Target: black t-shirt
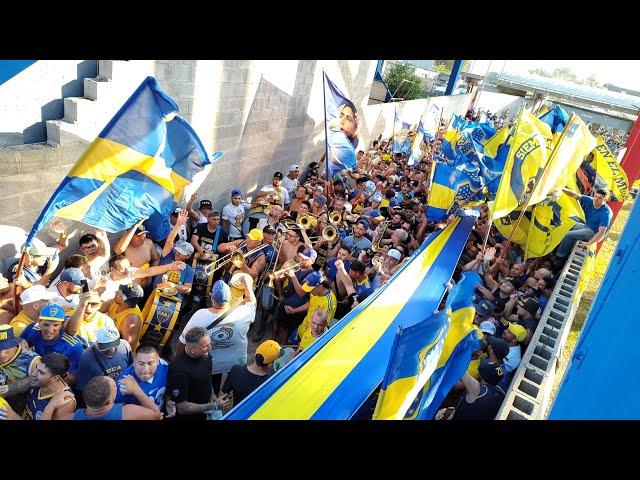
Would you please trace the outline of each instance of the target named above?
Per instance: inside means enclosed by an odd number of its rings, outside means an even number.
[[[528,317],[526,318],[520,319],[516,322],[518,323],[524,327],[534,333],[536,329],[538,324],[538,320],[534,317]]]
[[[493,420],[497,414],[504,399],[505,393],[500,386],[493,386],[481,384],[480,396],[475,399],[473,403],[468,403],[466,399],[466,392],[462,397],[456,409],[455,414],[452,420]]]
[[[198,243],[203,249],[211,251],[213,253],[217,253],[217,248],[221,243],[225,243],[229,241],[228,235],[222,228],[220,225],[216,228],[219,232],[218,240],[216,245],[214,245],[215,238],[216,236],[216,232],[210,232],[207,223],[200,223],[195,229],[193,233],[199,237]]]
[[[234,365],[231,369],[222,388],[222,393],[228,393],[233,391],[234,405],[237,405],[252,392],[268,379],[269,375],[260,376],[250,372],[246,366],[242,365]]]
[[[498,286],[492,293],[494,298],[493,302],[492,302],[495,307],[499,307],[499,310],[503,310],[506,304],[510,299],[510,296],[504,297],[500,296],[500,289]]]
[[[174,402],[179,403],[186,401],[197,404],[202,404],[209,403],[211,399],[212,389],[211,377],[212,359],[210,353],[205,357],[197,358],[193,358],[186,354],[186,352],[182,352],[179,356],[172,361],[169,365],[167,388],[170,397]],[[175,418],[183,420],[206,420],[206,414],[183,415],[177,414]]]

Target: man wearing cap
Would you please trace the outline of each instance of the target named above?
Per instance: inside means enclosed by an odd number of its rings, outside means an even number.
[[[51,301],[60,306],[67,312],[77,309],[79,304],[79,295],[82,291],[84,285],[88,285],[85,277],[81,270],[77,268],[67,268],[62,271],[59,278],[59,282],[48,287],[46,291],[57,294]]]
[[[164,265],[172,266],[161,276],[159,275],[155,277],[153,282],[154,288],[175,288],[180,298],[191,293],[195,271],[193,267],[187,263],[193,254],[194,250],[194,245],[186,242],[179,242],[174,244],[174,235],[170,234],[165,243],[162,250],[159,262],[161,266]],[[176,225],[186,221],[186,217],[181,213]],[[148,303],[149,308],[152,303]],[[203,224],[201,226],[205,226],[208,224]],[[163,276],[166,275],[166,280]]]
[[[263,231],[257,228],[249,230],[246,241],[241,239],[219,245],[219,252],[224,255],[230,254],[232,252],[236,251],[240,253],[245,254],[257,248],[263,244]],[[266,258],[264,249],[260,249],[245,257],[241,271],[250,275],[255,282],[266,265]],[[228,282],[230,280],[231,274],[226,268],[223,274],[223,279]]]
[[[318,195],[314,200],[311,207],[311,214],[315,216],[315,217],[319,217],[327,214],[327,200],[326,196],[322,195]]]
[[[102,305],[102,300],[99,294],[93,290],[85,293],[80,294],[79,306],[74,312],[64,326],[65,331],[68,335],[75,336],[85,348],[95,343],[97,339],[97,333],[100,328],[108,326],[115,327],[113,320],[107,315],[99,311]]]
[[[540,303],[536,298],[522,296],[510,300],[505,306],[505,310],[503,316],[510,321],[522,325],[527,331],[526,339],[522,343],[527,346],[538,324],[537,313],[540,307]],[[515,306],[516,310],[516,314],[512,313]]]
[[[281,348],[279,344],[272,340],[267,340],[259,345],[256,350],[254,361],[248,365],[234,365],[231,369],[222,388],[222,395],[221,399],[227,408],[238,404],[263,383],[267,380],[271,373],[270,367],[273,363],[281,354]]]
[[[357,258],[358,255],[361,250],[365,250],[371,248],[372,244],[371,242],[365,235],[368,229],[368,223],[364,220],[359,220],[353,228],[353,233],[342,240],[342,245],[350,251],[353,257]],[[333,256],[337,255],[338,245],[334,249]]]
[[[222,209],[222,226],[231,241],[243,238],[242,225],[245,213],[244,205],[241,203],[242,199],[242,192],[236,188],[231,191],[231,201]]]
[[[10,324],[13,328],[14,335],[20,335],[27,326],[38,321],[40,310],[58,295],[57,294],[46,290],[44,286],[40,285],[35,285],[21,292],[20,299],[22,309],[20,313],[11,319]]]
[[[306,315],[298,328],[298,337],[302,338],[309,329],[314,313],[319,310],[326,312],[326,325],[330,327],[333,321],[337,306],[337,301],[336,296],[331,289],[331,281],[323,276],[320,272],[313,272],[306,277],[304,282],[301,286],[303,291],[310,294],[309,302],[305,305],[299,307],[299,311],[306,309]],[[297,313],[295,309],[291,309],[287,312],[287,307],[284,308],[287,313]],[[294,283],[296,280],[292,272],[289,276]]]
[[[142,225],[145,219],[142,219],[122,235],[114,247],[115,254],[124,254],[134,268],[144,268],[158,265],[159,261],[159,256],[151,239],[147,238],[148,231]],[[151,280],[146,278],[136,280],[143,288],[149,284]]]
[[[517,288],[514,282],[510,277],[506,277],[503,281],[499,283],[493,279],[491,275],[487,273],[484,278],[487,287],[480,285],[477,286],[478,290],[483,294],[484,298],[490,301],[501,310],[505,307],[506,303],[510,300],[511,296],[515,292]]]
[[[520,344],[525,341],[527,334],[526,329],[521,325],[510,322],[507,329],[502,333],[502,337],[507,343],[509,347],[509,353],[504,360],[505,375],[509,375],[517,369],[521,361],[521,349]]]
[[[229,241],[228,235],[219,224],[220,220],[220,213],[216,211],[211,211],[208,215],[207,222],[199,224],[195,229],[191,237],[191,245],[193,246],[200,258],[204,258],[209,255],[216,254],[219,250],[218,248],[220,244],[225,243]]]
[[[298,179],[299,173],[299,166],[295,164],[291,164],[289,168],[289,172],[286,177],[283,178],[282,185],[287,191],[290,197],[292,196],[295,189],[298,187],[299,183]]]
[[[198,197],[199,197],[199,193],[194,193],[185,207],[192,221],[191,224],[192,229],[196,227],[198,224],[207,222],[208,215],[213,209],[212,203],[210,200],[206,199],[201,200],[199,204],[198,210],[193,210],[193,204]]]
[[[20,283],[26,288],[35,284],[46,285],[51,275],[58,266],[59,258],[57,249],[38,244],[33,244],[27,251],[27,259],[20,278],[9,278],[16,283]],[[17,268],[17,264],[13,270],[14,275]]]
[[[38,354],[42,356],[52,352],[60,353],[66,356],[70,361],[70,369],[67,378],[67,383],[74,386],[78,369],[78,363],[83,352],[83,348],[78,338],[65,332],[64,326],[65,320],[65,314],[63,309],[59,306],[55,304],[49,303],[40,311],[38,323],[34,323],[26,327],[20,336],[28,345],[33,350]]]
[[[489,300],[483,299],[478,304],[474,304],[475,310],[475,314],[473,322],[474,324],[479,325],[484,322],[488,321],[493,324],[491,317],[493,312],[493,304]],[[496,331],[496,328],[494,324],[494,329],[492,335],[495,335]]]
[[[131,346],[126,340],[121,340],[119,331],[114,327],[107,326],[98,330],[96,343],[92,345],[83,352],[78,365],[78,371],[76,389],[81,392],[92,378],[98,376],[108,376],[115,380],[133,361]]]
[[[503,389],[499,384],[502,380],[505,374],[502,364],[493,362],[490,357],[482,362],[478,368],[480,381],[476,380],[467,373],[461,378],[466,390],[456,408],[452,418],[454,420],[491,420],[495,418],[504,399],[505,393]]]
[[[302,289],[302,285],[307,277],[314,271],[312,267],[317,257],[317,252],[311,248],[305,247],[300,247],[300,251],[296,254],[295,259],[299,266],[299,270],[295,272],[287,271],[287,279],[284,281],[276,279],[275,285],[279,295],[280,302],[275,314],[275,321],[273,325],[273,338],[277,340],[282,345],[286,345],[288,337],[295,328],[301,323],[305,316],[306,308],[302,311],[301,307],[308,303],[309,295],[306,291]],[[288,274],[293,272],[293,278]]]
[[[284,209],[286,205],[290,204],[290,198],[287,189],[282,185],[283,175],[281,172],[275,172],[272,180],[272,184],[263,186],[256,194],[253,203],[254,203],[263,198],[271,205],[278,205]],[[251,225],[251,228],[255,228],[255,225]]]
[[[142,288],[138,285],[134,283],[120,285],[113,302],[109,308],[108,315],[113,321],[122,338],[128,342],[134,352],[137,348],[140,340],[139,336],[143,322],[143,317],[138,304],[144,295]]]
[[[253,283],[245,276],[241,276],[239,282],[243,285],[244,297],[241,304],[231,304],[231,290],[228,284],[219,279],[213,286],[211,293],[212,307],[198,310],[187,323],[180,337],[179,351],[185,346],[188,332],[192,329],[198,327],[206,328],[210,335],[212,348],[215,353],[212,359],[211,374],[213,378],[215,393],[219,391],[223,373],[228,372],[234,364],[246,364],[248,346],[247,333],[255,318],[257,302],[253,290]]]
[[[4,397],[14,411],[21,415],[25,409],[27,398],[27,393],[30,387],[30,376],[34,371],[37,364],[36,360],[40,358],[36,353],[28,349],[23,348],[20,342],[21,339],[15,335],[12,327],[8,325],[0,325],[0,397]]]

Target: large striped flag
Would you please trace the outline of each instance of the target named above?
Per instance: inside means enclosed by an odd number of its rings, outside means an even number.
[[[120,109],[78,160],[53,194],[35,223],[25,243],[29,246],[36,233],[54,216],[75,220],[111,232],[126,230],[143,218],[157,216],[167,219],[186,193],[185,189],[196,179],[201,182],[208,166],[223,155],[219,152],[209,156],[197,135],[186,121],[177,115],[179,109],[175,101],[163,92],[154,77],[147,77]]]

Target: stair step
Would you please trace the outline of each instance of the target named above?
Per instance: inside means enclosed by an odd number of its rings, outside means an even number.
[[[91,100],[108,99],[110,91],[111,82],[107,79],[98,77],[94,78],[84,78],[84,97]]]
[[[51,145],[68,145],[80,143],[93,140],[93,138],[85,138],[85,135],[78,126],[63,120],[46,120],[47,138],[47,143]]]

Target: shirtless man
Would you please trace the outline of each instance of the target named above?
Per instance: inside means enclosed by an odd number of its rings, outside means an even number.
[[[13,283],[9,283],[5,277],[0,272],[0,324],[4,324],[9,323],[11,319],[15,316],[14,300],[15,292]]]
[[[153,243],[146,235],[148,232],[141,226],[145,219],[142,219],[120,237],[114,248],[115,254],[124,254],[132,266],[138,268],[144,268],[158,265],[159,261],[159,257]],[[151,280],[148,276],[134,280],[143,287],[147,286]]]
[[[280,254],[277,263],[277,267],[279,267],[285,262],[290,259],[294,258],[297,253],[299,246],[304,245],[302,241],[300,241],[300,230],[294,229],[289,229],[285,235],[285,239],[280,250]]]

